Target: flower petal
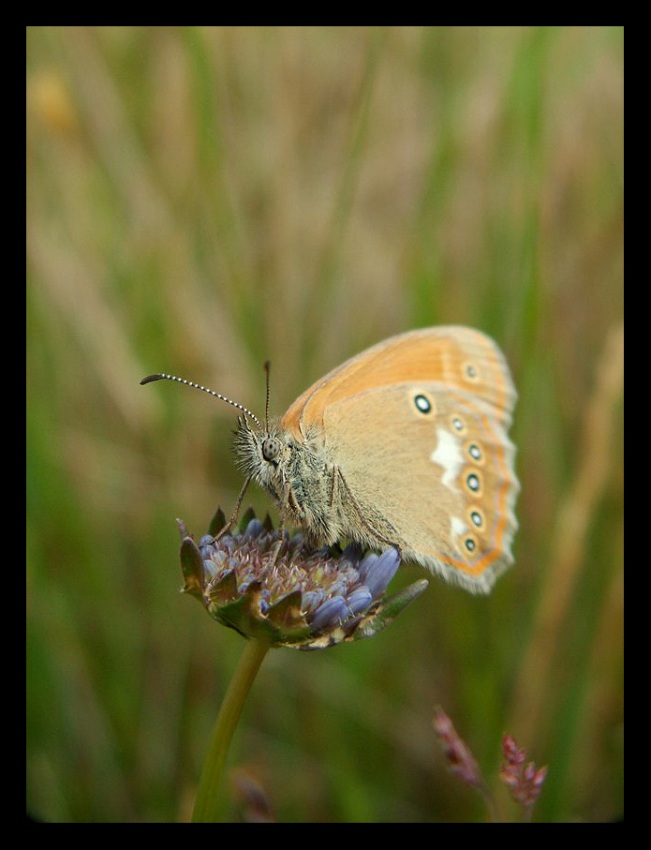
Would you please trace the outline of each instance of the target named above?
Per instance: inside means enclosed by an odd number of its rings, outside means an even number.
[[[353,616],[367,610],[373,601],[373,596],[366,585],[363,585],[355,590],[346,597],[346,601],[351,614]]]
[[[323,603],[317,610],[311,620],[310,624],[312,632],[317,632],[335,625],[337,625],[346,619],[349,610],[346,604],[345,598],[339,595],[330,598]]]
[[[400,558],[396,549],[392,548],[379,555],[367,555],[361,563],[358,570],[362,580],[368,587],[374,599],[382,596],[398,569],[400,562]]]

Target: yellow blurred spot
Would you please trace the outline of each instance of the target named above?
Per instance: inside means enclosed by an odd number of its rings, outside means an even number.
[[[76,132],[78,128],[77,114],[67,85],[60,74],[55,71],[40,71],[32,76],[28,83],[27,90],[28,106],[39,121],[51,131],[66,134]]]

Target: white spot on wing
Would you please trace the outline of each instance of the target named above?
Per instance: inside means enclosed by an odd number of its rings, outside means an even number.
[[[432,461],[441,466],[443,470],[442,483],[455,493],[459,490],[454,483],[458,477],[459,472],[463,465],[464,460],[460,442],[457,437],[440,426],[437,430],[437,436],[438,440],[436,449],[431,453],[430,458]]]
[[[450,519],[451,530],[451,534],[453,538],[461,536],[466,533],[467,527],[465,522],[461,519],[457,517],[453,516]]]

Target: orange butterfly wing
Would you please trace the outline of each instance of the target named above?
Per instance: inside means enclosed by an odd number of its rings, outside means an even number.
[[[399,532],[403,555],[473,591],[488,592],[498,574],[512,561],[510,546],[517,524],[512,510],[519,486],[512,468],[514,449],[507,435],[516,394],[505,359],[496,344],[482,332],[452,325],[413,331],[383,341],[337,367],[301,395],[289,408],[281,423],[297,440],[322,439],[328,457],[341,471],[348,489],[371,522],[379,528],[384,521]],[[401,402],[411,384],[412,402],[426,394],[433,404],[434,421]],[[354,537],[360,521],[353,513],[348,533]],[[400,429],[401,441],[385,438]],[[369,429],[378,431],[372,443]],[[431,477],[433,468],[439,469],[439,477]],[[479,489],[474,495],[468,481]]]
[[[473,393],[490,405],[501,424],[508,428],[516,398],[515,390],[502,353],[490,338],[477,330],[460,326],[442,326],[407,332],[388,339],[370,348],[334,369],[298,397],[282,418],[282,425],[299,439],[315,426],[322,429],[324,412],[328,406],[367,390],[402,382],[435,381]]]

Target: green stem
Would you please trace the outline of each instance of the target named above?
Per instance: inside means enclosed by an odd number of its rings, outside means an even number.
[[[269,644],[259,640],[249,639],[226,694],[216,721],[200,780],[191,822],[217,822],[220,800],[219,789],[228,750],[248,693],[263,660],[269,648]]]

